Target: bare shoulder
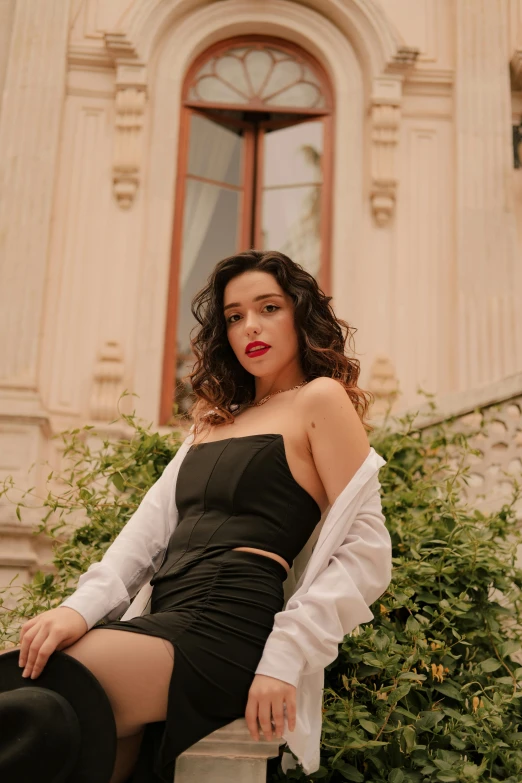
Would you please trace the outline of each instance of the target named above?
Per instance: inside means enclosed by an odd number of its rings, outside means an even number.
[[[313,400],[318,404],[324,401],[341,401],[345,398],[349,400],[348,396],[345,389],[339,381],[330,377],[322,376],[309,381],[303,388],[301,394],[303,401],[307,400],[309,405]]]
[[[349,482],[370,453],[370,445],[365,428],[353,403],[342,384],[334,378],[320,377],[309,382],[301,391],[299,398],[300,411],[314,461],[318,473],[322,482],[331,504]]]

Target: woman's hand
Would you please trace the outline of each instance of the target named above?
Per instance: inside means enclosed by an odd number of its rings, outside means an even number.
[[[296,710],[296,687],[282,680],[265,675],[256,674],[249,690],[249,697],[245,714],[247,725],[253,739],[259,740],[259,733],[257,719],[258,718],[266,740],[271,741],[273,729],[276,737],[281,737],[284,729],[284,715],[283,708],[286,704],[286,715],[290,732],[295,730]],[[272,727],[271,719],[275,724],[275,731]]]
[[[21,646],[19,660],[19,665],[25,668],[21,676],[35,679],[40,675],[50,656],[55,650],[61,650],[71,645],[80,639],[88,630],[87,622],[77,611],[68,607],[58,607],[39,614],[25,623],[22,627],[20,638]]]

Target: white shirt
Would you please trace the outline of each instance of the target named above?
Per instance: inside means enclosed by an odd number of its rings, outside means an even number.
[[[322,720],[322,696],[324,684],[324,668],[337,658],[339,643],[360,624],[374,619],[369,606],[381,596],[391,581],[391,541],[382,511],[378,471],[386,462],[372,447],[367,457],[329,509],[310,557],[283,609],[275,614],[273,629],[267,639],[256,673],[277,678],[296,686],[296,727],[290,732],[285,716],[283,738],[303,766],[306,775],[319,769]],[[102,618],[127,620],[149,611],[152,588],[149,582],[162,564],[170,537],[178,522],[175,494],[178,471],[192,441],[192,429],[161,476],[148,491],[135,512],[100,561],[91,565],[79,578],[77,590],[61,604],[73,608],[84,617],[90,630]],[[283,753],[282,766],[284,772],[297,765],[290,753]]]

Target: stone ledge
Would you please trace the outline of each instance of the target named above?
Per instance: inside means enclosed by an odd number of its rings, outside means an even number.
[[[253,740],[251,736],[244,718],[240,718],[206,736],[185,751],[177,758],[174,783],[198,783],[202,780],[210,780],[214,783],[228,783],[232,780],[238,780],[242,783],[266,783],[266,761],[279,755],[279,747],[285,743],[284,738],[274,738],[270,741],[265,740],[261,731],[259,741]]]
[[[274,738],[270,741],[266,740],[260,731],[260,741],[253,740],[248,729],[246,719],[242,718],[234,721],[208,735],[185,751],[181,756],[203,756],[243,758],[257,758],[268,759],[279,755],[279,746],[286,743],[283,738]]]

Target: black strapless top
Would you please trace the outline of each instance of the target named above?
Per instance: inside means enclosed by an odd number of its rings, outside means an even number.
[[[290,566],[309,538],[321,517],[320,507],[308,492],[294,479],[287,462],[283,435],[279,434],[255,434],[189,446],[179,470],[176,487],[176,504],[178,511],[178,523],[170,539],[163,564],[151,581],[152,586],[165,578],[180,574],[197,561],[240,546],[256,548],[280,555]]]

